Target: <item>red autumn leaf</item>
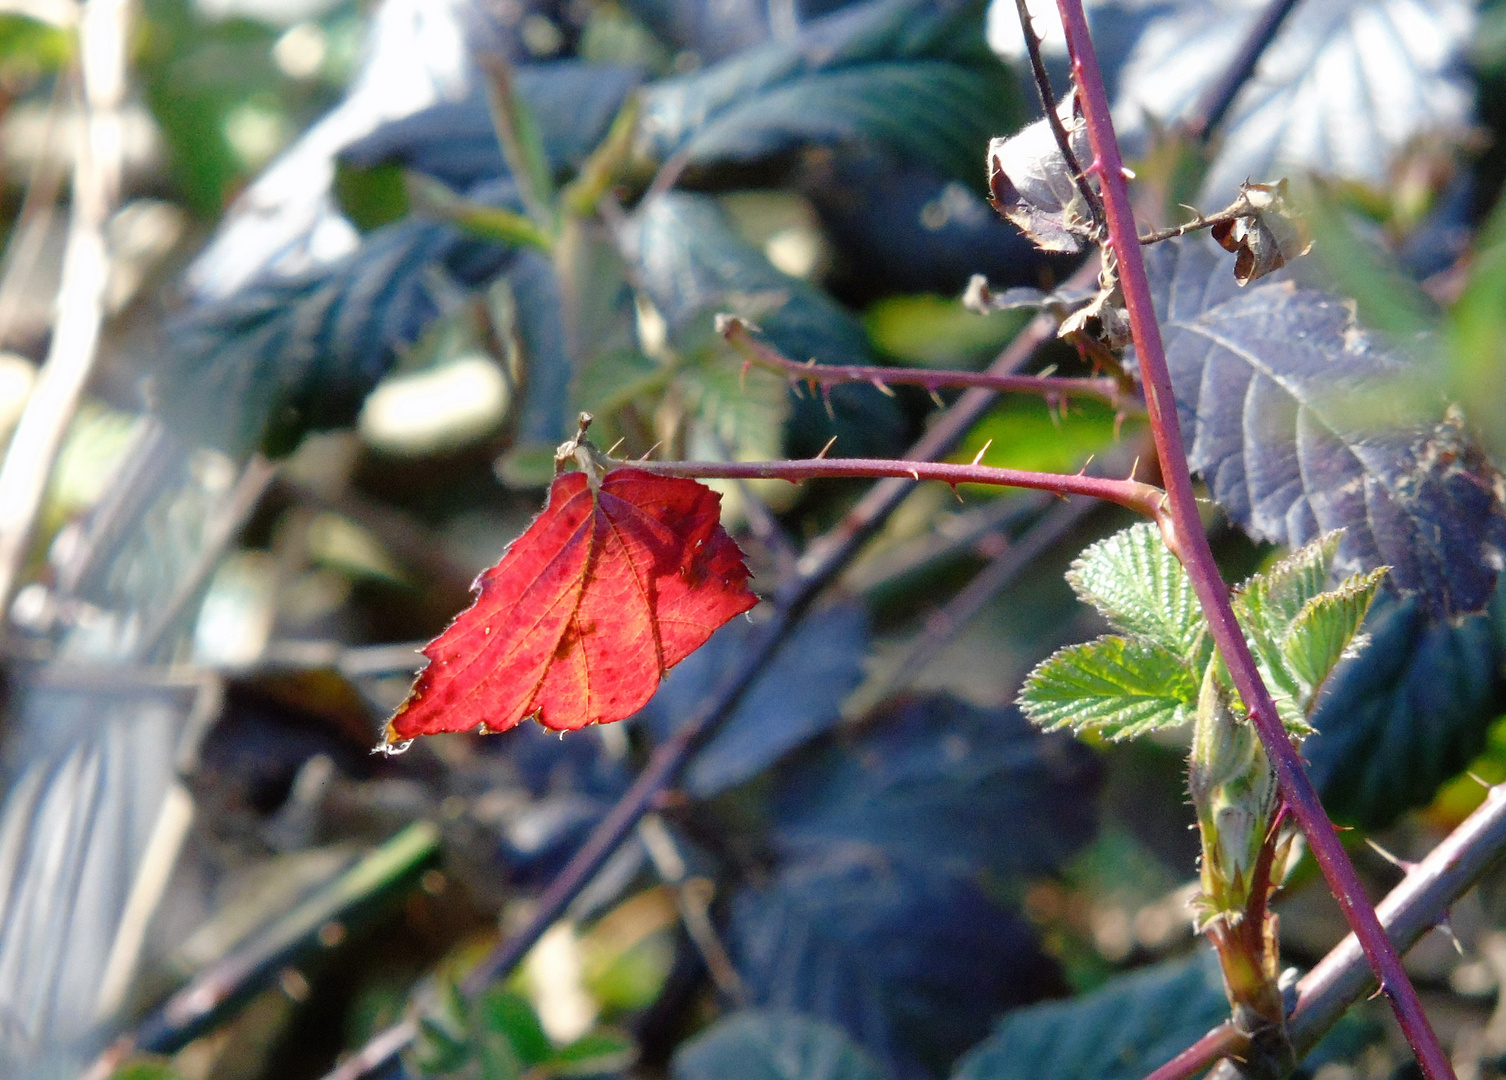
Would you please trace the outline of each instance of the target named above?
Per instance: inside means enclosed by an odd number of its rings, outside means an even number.
[[[607,472],[594,493],[584,472],[567,473],[553,481],[547,506],[493,568],[480,575],[478,600],[422,651],[431,660],[387,728],[389,744],[438,732],[503,731],[534,715],[544,727],[561,731],[625,719],[649,701],[664,672],[704,643],[718,627],[755,604],[740,550],[719,524],[719,495],[698,482],[623,468]]]

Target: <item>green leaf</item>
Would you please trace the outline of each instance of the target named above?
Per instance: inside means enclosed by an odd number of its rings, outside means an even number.
[[[1263,634],[1270,640],[1279,641],[1308,602],[1323,592],[1342,536],[1342,531],[1334,531],[1318,538],[1277,563],[1267,571],[1254,575],[1239,587],[1234,598],[1235,611],[1247,633]]]
[[[624,1032],[604,1028],[595,1030],[556,1052],[544,1063],[543,1070],[548,1076],[570,1078],[598,1076],[622,1071],[630,1067],[637,1059],[638,1051],[635,1041]]]
[[[168,1058],[142,1055],[134,1057],[120,1066],[110,1075],[109,1080],[181,1080],[181,1075],[173,1066]]]
[[[1311,599],[1292,622],[1281,647],[1289,670],[1307,684],[1309,700],[1350,646],[1368,611],[1388,568],[1379,568],[1369,573],[1352,575],[1337,588]]]
[[[1166,546],[1157,528],[1151,524],[1137,524],[1089,547],[1073,564],[1066,579],[1082,599],[1099,610],[1110,623],[1123,632],[1148,639],[1198,667],[1206,660],[1205,625],[1199,604],[1186,571]]]
[[[745,1010],[727,1017],[679,1048],[670,1066],[674,1080],[887,1080],[886,1073],[839,1028],[796,1014],[765,1010]]]
[[[1009,1013],[991,1036],[962,1059],[952,1080],[1137,1080],[1171,1059],[1229,1016],[1218,967],[1210,950],[1188,959],[1165,962],[1110,981],[1097,991],[1072,1000],[1039,1005]]]
[[[531,1066],[550,1059],[555,1052],[530,1003],[520,995],[495,986],[485,993],[475,1006],[474,1020],[484,1031],[504,1036],[513,1048],[523,1065]]]
[[[1029,673],[1019,697],[1019,705],[1033,722],[1049,731],[1066,726],[1076,733],[1092,731],[1116,741],[1189,722],[1198,697],[1198,683],[1183,657],[1152,641],[1104,636],[1094,641],[1061,649]]]

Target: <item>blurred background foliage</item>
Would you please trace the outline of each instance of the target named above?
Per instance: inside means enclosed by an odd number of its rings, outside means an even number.
[[[766,610],[727,626],[627,725],[555,739],[530,726],[496,738],[439,737],[390,760],[368,753],[417,666],[416,647],[468,603],[468,586],[537,512],[557,444],[583,407],[621,453],[730,460],[810,454],[899,455],[938,415],[924,392],[845,385],[824,398],[741,364],[711,327],[717,311],[741,314],[796,360],[982,368],[1021,330],[1026,314],[965,311],[967,280],[1052,289],[1075,267],[1038,253],[985,204],[984,144],[1032,117],[1012,3],[906,0],[22,0],[0,4],[0,427],[7,441],[42,393],[77,200],[82,19],[115,19],[125,90],[111,114],[118,187],[105,219],[101,333],[81,403],[72,410],[7,605],[0,868],[0,1073],[69,1078],[124,1032],[138,1051],[115,1076],[190,1080],[317,1077],[388,1024],[415,1017],[416,1039],[379,1076],[498,1078],[673,1075],[680,1080],[1138,1076],[1199,1036],[1227,1010],[1185,910],[1196,854],[1177,743],[1090,747],[1031,731],[1011,703],[1023,673],[1057,646],[1103,630],[1062,579],[1081,547],[1125,523],[1120,512],[990,491],[915,490],[805,616],[688,771],[507,982],[468,1002],[454,989],[469,964],[518,923],[635,776],[755,644]],[[1305,755],[1377,891],[1398,875],[1363,839],[1416,858],[1481,801],[1476,776],[1506,781],[1506,629],[1490,596],[1498,502],[1475,508],[1412,437],[1445,430],[1445,386],[1490,454],[1506,451],[1506,218],[1506,5],[1447,0],[1300,0],[1231,109],[1202,140],[1182,126],[1261,5],[1231,0],[1093,5],[1091,13],[1149,223],[1225,205],[1239,180],[1290,177],[1319,235],[1314,257],[1290,278],[1239,292],[1192,242],[1159,256],[1178,390],[1211,499],[1208,523],[1228,577],[1243,578],[1326,513],[1358,445],[1366,482],[1425,491],[1406,519],[1462,541],[1436,560],[1417,533],[1353,511],[1351,562],[1395,561],[1409,577],[1372,612],[1370,647],[1336,674]],[[1454,908],[1455,948],[1435,933],[1409,959],[1462,1076],[1506,1072],[1506,916],[1496,879]],[[1010,399],[996,405],[951,452],[1020,468],[1126,470],[1148,450],[1141,425],[1095,402]],[[721,484],[725,519],[771,598],[863,493],[862,484]],[[1196,323],[1250,315],[1312,333],[1333,370],[1313,378],[1280,337],[1255,348],[1281,394],[1190,343]],[[1362,1004],[1303,1066],[1329,1080],[1390,1077],[1408,1058],[1382,1007]],[[1288,962],[1308,966],[1343,934],[1338,913],[1305,863],[1279,906]],[[1333,418],[1332,395],[1380,373],[1403,377],[1431,427],[1372,432]],[[1374,347],[1347,348],[1315,289],[1352,300]],[[1052,341],[1028,369],[1088,373],[1077,353]],[[1047,30],[1047,62],[1065,87],[1061,38]],[[1300,478],[1257,500],[1258,474],[1292,475]],[[1343,446],[1297,437],[1316,422]]]

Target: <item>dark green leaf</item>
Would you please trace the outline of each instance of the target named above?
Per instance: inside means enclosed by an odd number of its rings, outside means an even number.
[[[1098,609],[1116,629],[1158,644],[1197,668],[1195,660],[1201,653],[1206,622],[1186,571],[1165,544],[1157,527],[1142,522],[1090,546],[1073,564],[1066,578],[1081,598]]]
[[[1375,602],[1364,627],[1372,640],[1358,657],[1342,662],[1322,689],[1311,720],[1318,732],[1304,743],[1303,754],[1326,806],[1333,817],[1369,828],[1384,826],[1408,808],[1428,803],[1439,785],[1462,770],[1484,745],[1489,725],[1506,707],[1506,683],[1502,677],[1503,651],[1497,613],[1453,621],[1432,619],[1419,599],[1397,600],[1383,593]]]
[[[1110,636],[1059,650],[1029,673],[1018,700],[1027,717],[1047,731],[1067,728],[1076,733],[1092,732],[1116,742],[1189,722],[1197,700],[1199,683],[1184,657],[1150,641]]]
[[[838,1028],[798,1014],[769,1010],[743,1010],[724,1019],[678,1048],[670,1069],[675,1080],[888,1080],[885,1071]]]
[[[544,1031],[532,1006],[526,999],[502,987],[493,987],[483,994],[474,1007],[474,1019],[484,1031],[503,1036],[512,1047],[521,1063],[526,1066],[532,1066],[548,1059],[556,1052]]]
[[[1166,962],[1113,980],[1094,992],[1071,1001],[1054,1002],[1016,1011],[1005,1018],[986,1041],[972,1050],[959,1065],[952,1080],[1138,1080],[1176,1055],[1230,1015],[1219,970],[1211,951],[1203,950],[1192,958]]]
[[[981,173],[978,148],[1011,121],[1013,89],[1005,71],[982,46],[982,4],[952,0],[876,0],[806,24],[798,38],[751,49],[698,73],[655,84],[646,91],[643,132],[651,152],[661,159],[680,153],[691,163],[755,160],[790,148],[802,142],[876,142],[974,183]]]

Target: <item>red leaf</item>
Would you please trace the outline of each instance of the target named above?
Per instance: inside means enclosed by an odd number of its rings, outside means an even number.
[[[430,661],[387,728],[388,743],[441,732],[505,731],[532,715],[546,728],[563,731],[627,718],[649,701],[664,672],[704,643],[724,623],[755,604],[740,550],[719,524],[720,495],[694,480],[662,477],[624,467],[606,473],[597,492],[592,491],[583,472],[568,473],[554,480],[546,508],[493,568],[480,575],[478,601],[423,650]]]

